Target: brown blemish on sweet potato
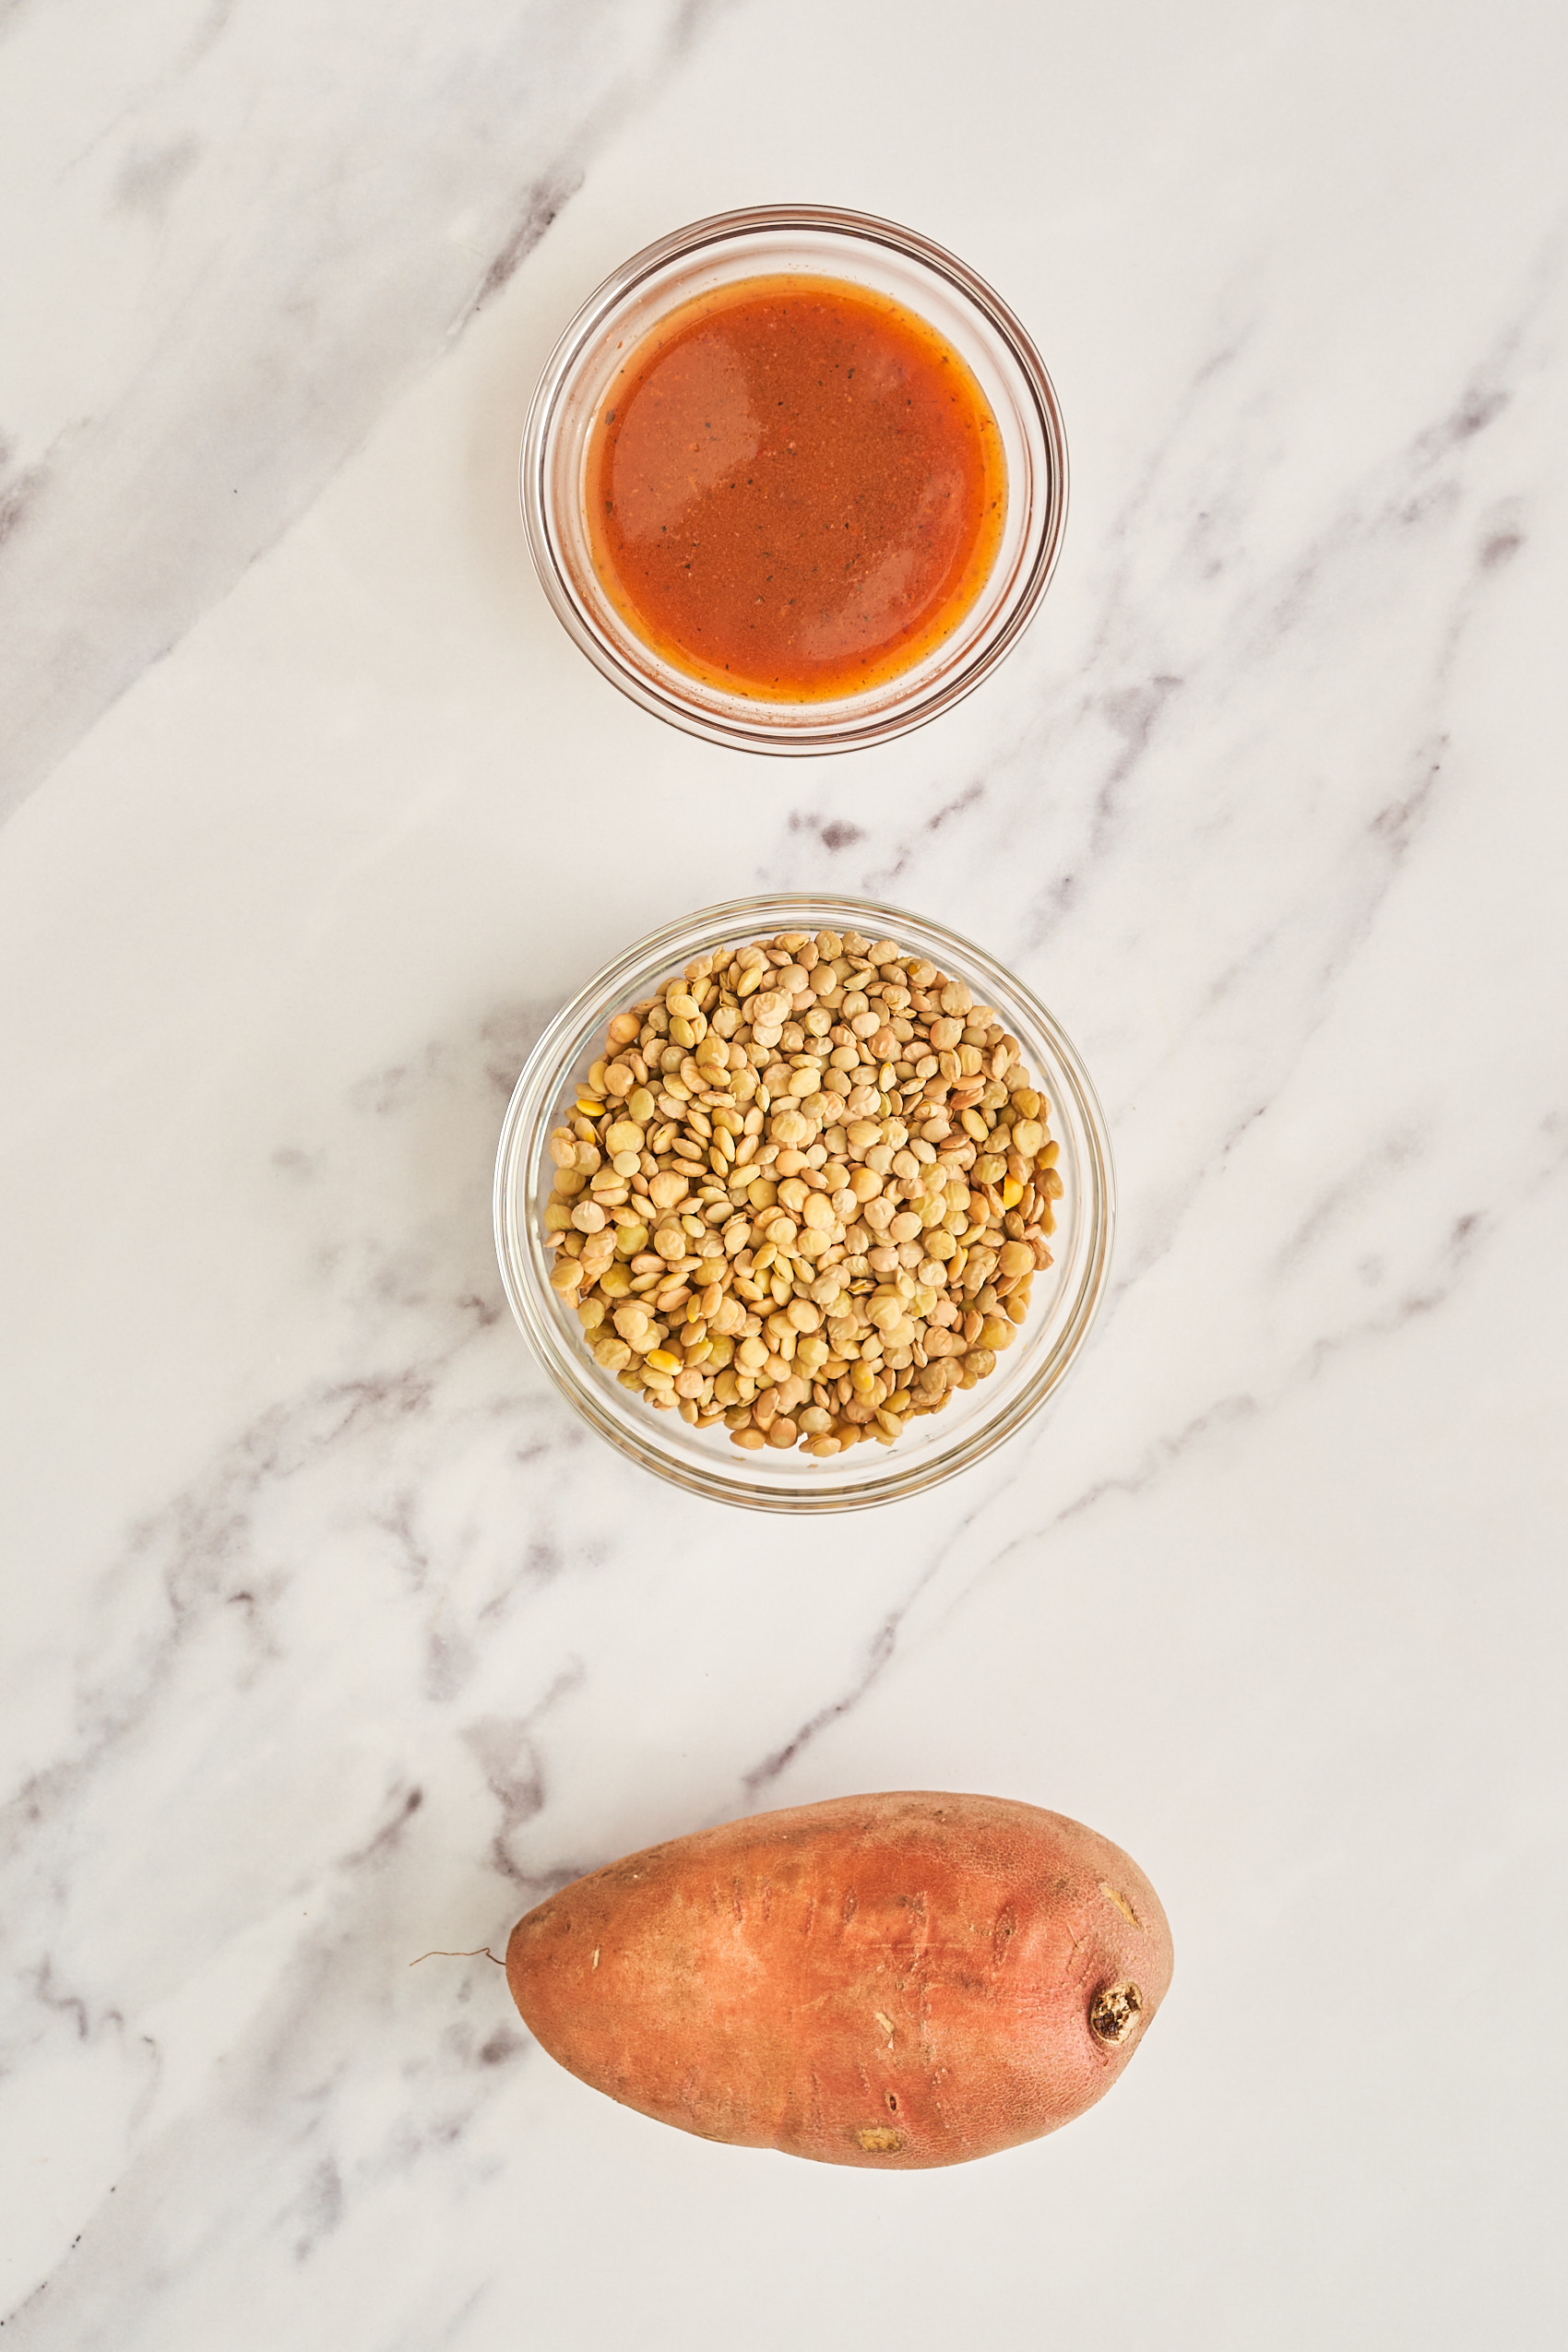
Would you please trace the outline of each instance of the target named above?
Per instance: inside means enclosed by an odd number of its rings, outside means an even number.
[[[1144,1999],[1136,1984],[1123,1981],[1102,1988],[1095,1996],[1088,2010],[1088,2022],[1092,2031],[1101,2042],[1118,2047],[1128,2038],[1144,2009]]]
[[[1142,1925],[1132,1905],[1123,1895],[1108,1883],[1102,1883],[1100,1891],[1132,1926],[1141,1930]]]
[[[874,2126],[862,2129],[856,2132],[855,2137],[861,2148],[871,2154],[880,2155],[899,2153],[905,2144],[902,2133],[885,2126]]]

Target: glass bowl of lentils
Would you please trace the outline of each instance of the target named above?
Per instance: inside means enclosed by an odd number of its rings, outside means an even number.
[[[804,1512],[858,1509],[909,1497],[971,1466],[1013,1434],[1059,1385],[1087,1336],[1109,1278],[1115,1184],[1104,1114],[1077,1051],[1035,996],[981,948],[920,916],[872,901],[779,896],[737,900],[682,918],[642,939],[607,967],[550,1023],[517,1082],[503,1125],[493,1192],[497,1254],[513,1313],[558,1389],[623,1454],[693,1492],[745,1507]]]

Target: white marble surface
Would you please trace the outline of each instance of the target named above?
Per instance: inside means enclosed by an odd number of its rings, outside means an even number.
[[[1560,2257],[1564,1203],[1568,1129],[1560,696],[1565,610],[1563,18],[1550,4],[1089,6],[676,0],[12,0],[0,12],[0,720],[10,820],[0,841],[5,1631],[0,1703],[0,2312],[7,2346],[125,2352],[818,2345],[1555,2348],[1568,2329]],[[1124,1217],[1113,1298],[1073,1384],[1028,1437],[928,1502],[813,1533],[683,1500],[613,1457],[548,1392],[504,1313],[488,1230],[489,1168],[503,1100],[534,1025],[615,947],[664,916],[758,886],[827,884],[892,897],[986,939],[1060,1014],[1101,1084],[1118,1146]],[[565,643],[533,581],[514,512],[514,449],[533,374],[576,302],[628,250],[705,210],[796,193],[900,216],[965,254],[1032,324],[1058,381],[1073,445],[1075,501],[1058,583],[1025,644],[979,695],[919,737],[848,762],[764,765],[688,742],[624,705]],[[970,2168],[887,2180],[707,2146],[597,2099],[528,2044],[486,1960],[407,1963],[428,1947],[493,1943],[539,1893],[627,1847],[763,1804],[900,1785],[997,1790],[1075,1812],[1128,1846],[1162,1890],[1179,1946],[1176,1985],[1149,2045],[1111,2101],[1058,2138]]]

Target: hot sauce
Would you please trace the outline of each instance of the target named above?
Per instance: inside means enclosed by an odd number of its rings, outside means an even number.
[[[741,280],[682,306],[625,356],[607,392],[588,442],[584,494],[594,563],[603,588],[635,633],[674,667],[734,694],[792,703],[838,698],[900,675],[943,642],[972,605],[994,564],[1005,514],[1006,473],[997,421],[972,371],[933,327],[897,303],[861,286],[820,277],[780,276]]]

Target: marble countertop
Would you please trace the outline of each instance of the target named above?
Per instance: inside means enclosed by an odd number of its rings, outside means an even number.
[[[5,1476],[0,1667],[0,2331],[19,2352],[341,2352],[1013,2342],[1218,2352],[1560,2346],[1568,2325],[1556,2235],[1564,2028],[1549,1958],[1561,1925],[1568,799],[1561,789],[1568,291],[1561,164],[1568,33],[1549,0],[1089,6],[682,0],[6,1],[0,7],[0,1265]],[[924,1501],[811,1528],[689,1500],[622,1462],[554,1396],[505,1313],[488,1221],[495,1133],[529,1037],[610,953],[678,910],[758,889],[822,887],[890,898],[982,939],[1055,1010],[1096,1074],[1116,1140],[1123,1219],[1109,1302],[1073,1381],[1018,1441]],[[1064,404],[1075,484],[1061,571],[1028,637],[981,692],[917,736],[847,760],[766,763],[698,744],[633,709],[569,646],[534,581],[515,510],[516,445],[536,372],[576,304],[630,250],[704,212],[795,195],[902,218],[966,256],[1033,327]],[[1138,1857],[1170,1913],[1178,1974],[1148,2048],[1110,2100],[1064,2133],[974,2167],[891,2179],[706,2144],[594,2097],[529,2042],[489,1962],[414,1957],[494,1942],[542,1893],[626,1849],[759,1807],[903,1786],[995,1791],[1082,1817]]]

